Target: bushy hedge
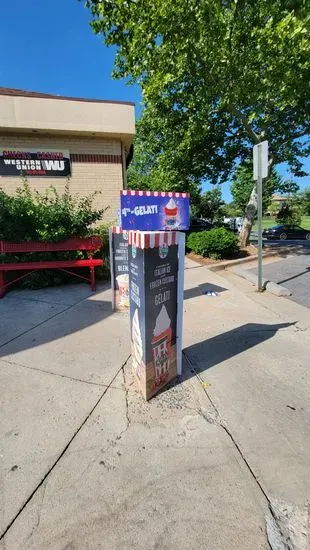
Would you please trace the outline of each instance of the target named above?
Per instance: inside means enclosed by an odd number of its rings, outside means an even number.
[[[96,269],[96,278],[106,280],[110,279],[110,261],[109,238],[109,229],[112,223],[106,223],[101,225],[94,227],[90,234],[98,235],[102,238],[103,244],[102,248],[95,253],[94,256],[96,258],[104,258],[104,266]]]
[[[193,233],[188,236],[187,243],[188,248],[199,255],[216,259],[229,258],[233,256],[239,250],[238,239],[232,232],[227,230],[224,228],[215,228],[208,231],[204,231],[199,233]]]
[[[0,240],[24,242],[36,240],[55,242],[74,236],[82,237],[88,235],[92,224],[102,219],[105,210],[97,210],[93,208],[93,201],[97,193],[82,198],[70,195],[69,183],[66,184],[63,194],[59,194],[55,188],[51,186],[43,194],[35,190],[32,192],[26,179],[18,189],[14,195],[9,195],[0,187]]]
[[[0,240],[20,242],[39,241],[56,242],[71,237],[84,237],[99,233],[104,238],[104,248],[96,252],[96,257],[108,257],[108,225],[103,225],[95,228],[93,224],[102,220],[105,210],[98,210],[93,207],[93,201],[97,193],[92,194],[86,197],[80,197],[71,195],[68,181],[62,195],[52,186],[42,193],[31,189],[28,182],[24,179],[21,186],[17,189],[14,195],[9,195],[0,187]],[[21,284],[24,288],[38,288],[60,284],[67,280],[77,282],[76,278],[72,279],[62,271],[39,271],[26,278]],[[74,259],[84,258],[84,252],[68,252],[36,253],[17,255],[0,255],[0,260],[6,263],[31,260]],[[108,273],[108,265],[100,270],[96,270],[97,276],[107,279]],[[89,270],[84,272],[88,275]]]

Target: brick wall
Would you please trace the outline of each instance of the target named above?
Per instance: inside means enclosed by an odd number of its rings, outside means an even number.
[[[97,190],[102,192],[95,198],[94,205],[99,208],[110,207],[104,216],[104,221],[114,220],[119,206],[119,190],[123,188],[122,146],[120,141],[87,137],[87,138],[59,136],[5,135],[0,133],[0,147],[5,149],[14,148],[25,148],[42,150],[49,149],[69,150],[71,155],[71,167],[72,173],[70,181],[71,192],[84,196]],[[51,185],[55,186],[60,192],[64,189],[66,178],[51,178],[29,177],[31,187],[40,191],[46,189]],[[21,183],[20,177],[0,177],[0,186],[8,193],[14,192]]]

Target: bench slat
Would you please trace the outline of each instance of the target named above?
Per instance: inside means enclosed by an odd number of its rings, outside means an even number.
[[[99,249],[102,245],[102,240],[100,236],[91,236],[93,237],[79,238],[71,238],[58,242],[53,243],[47,242],[25,242],[21,243],[15,242],[0,241],[0,253],[15,253],[38,252],[77,251],[93,251]]]
[[[4,264],[0,263],[0,271],[6,272],[13,271],[33,270],[50,269],[61,269],[67,267],[71,268],[78,267],[91,267],[102,266],[104,262],[102,259],[87,259],[83,260],[46,261],[38,262],[22,262],[18,263]]]

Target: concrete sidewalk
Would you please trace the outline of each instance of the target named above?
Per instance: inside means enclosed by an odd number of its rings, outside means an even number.
[[[132,379],[129,363],[129,327],[126,315],[111,314],[109,289],[103,289],[90,296],[87,287],[77,286],[33,292],[13,292],[0,302],[0,353],[1,399],[0,438],[1,446],[1,515],[2,549],[150,549],[195,548],[234,550],[267,549],[266,516],[269,540],[273,545],[290,535],[292,548],[308,548],[305,502],[310,494],[308,459],[310,448],[309,382],[307,376],[310,319],[296,303],[292,311],[277,311],[277,304],[255,294],[252,289],[241,290],[231,274],[225,279],[194,263],[187,262],[186,274],[184,336],[184,377],[147,404],[142,400]],[[218,297],[206,297],[205,290],[217,290]]]
[[[184,337],[185,354],[208,386],[206,391],[214,407],[247,464],[270,505],[278,516],[283,533],[292,539],[288,548],[310,548],[309,529],[309,510],[308,505],[310,493],[309,461],[310,445],[310,408],[309,404],[310,384],[309,378],[310,320],[309,310],[287,300],[264,294],[258,294],[250,284],[225,271],[225,277],[208,277],[213,284],[228,288],[215,298],[206,298],[207,304],[203,308],[201,296],[185,304],[186,311],[185,316],[187,328]],[[193,265],[191,284],[199,284],[207,275]]]

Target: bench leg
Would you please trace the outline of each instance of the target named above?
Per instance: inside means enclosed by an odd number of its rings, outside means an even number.
[[[90,267],[91,284],[91,290],[94,291],[96,290],[95,272],[95,268],[94,267]]]
[[[0,300],[5,294],[5,285],[4,274],[1,270],[0,272]]]

